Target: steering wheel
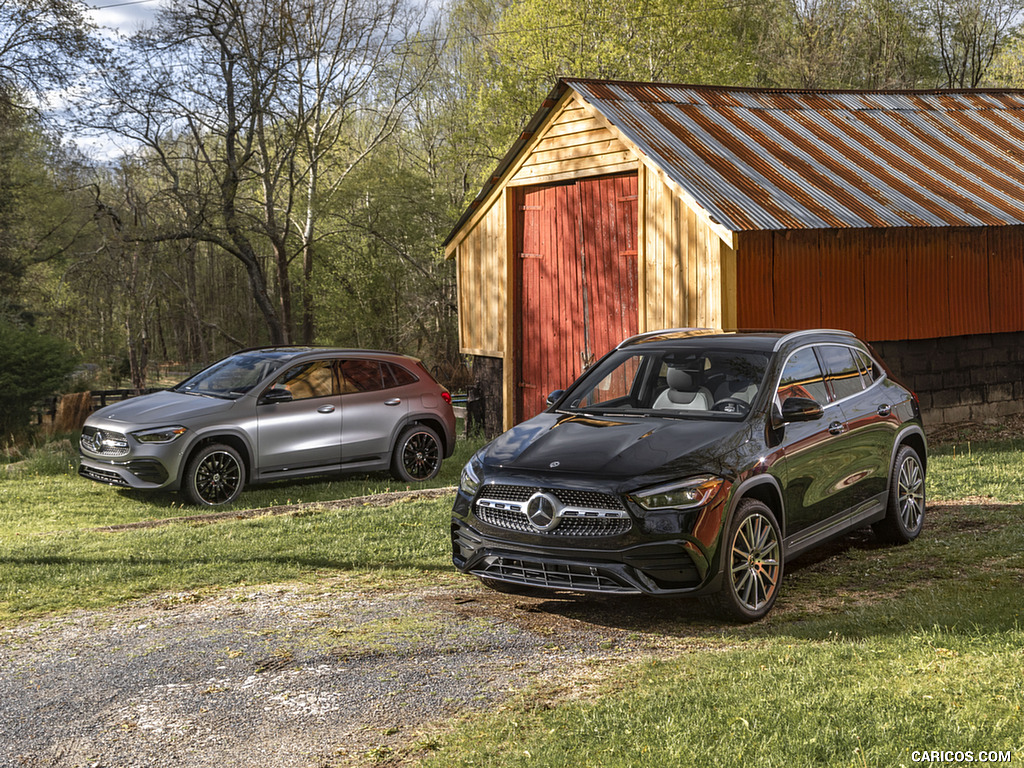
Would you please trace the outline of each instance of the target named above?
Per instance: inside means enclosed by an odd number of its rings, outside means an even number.
[[[717,400],[712,406],[712,411],[718,411],[731,413],[746,414],[750,409],[750,405],[745,401],[735,397],[727,397]]]

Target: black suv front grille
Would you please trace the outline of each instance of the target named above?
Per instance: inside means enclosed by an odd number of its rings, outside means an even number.
[[[491,526],[519,532],[546,533],[559,536],[586,537],[603,537],[623,535],[632,529],[632,521],[619,498],[610,494],[594,491],[563,489],[546,489],[534,486],[506,485],[496,484],[483,487],[474,506],[474,511],[478,519]],[[547,493],[555,498],[563,505],[560,511],[558,524],[548,530],[543,530],[532,525],[527,515],[526,505],[531,497],[540,492]]]

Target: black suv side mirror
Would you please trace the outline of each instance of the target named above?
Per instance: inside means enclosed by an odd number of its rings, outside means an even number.
[[[549,407],[553,405],[557,400],[561,398],[565,390],[561,389],[553,391],[547,395],[546,401],[546,405]]]
[[[798,397],[789,397],[782,404],[781,414],[783,423],[814,421],[823,417],[823,408],[818,402],[810,398]]]

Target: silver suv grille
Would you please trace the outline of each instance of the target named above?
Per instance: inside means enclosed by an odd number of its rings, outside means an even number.
[[[543,489],[535,486],[501,485],[486,485],[482,490],[473,508],[477,518],[492,526],[520,532],[545,533],[561,536],[594,537],[623,535],[632,529],[632,522],[620,499],[613,495],[600,492],[563,489]],[[547,527],[541,528],[531,522],[527,508],[529,500],[537,493],[543,493],[558,500],[560,507],[555,514],[558,521]]]
[[[113,457],[127,456],[129,450],[128,440],[124,434],[105,430],[99,430],[93,427],[84,427],[79,446],[85,451],[92,454]]]

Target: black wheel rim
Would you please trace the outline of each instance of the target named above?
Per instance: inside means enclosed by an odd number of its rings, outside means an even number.
[[[903,525],[907,532],[912,533],[916,531],[922,522],[924,507],[924,479],[919,462],[913,457],[907,457],[900,466],[897,483],[897,498],[899,514]]]
[[[426,432],[415,432],[406,440],[403,447],[402,458],[403,466],[409,476],[416,480],[424,480],[430,478],[439,466],[440,458],[439,445],[432,435]]]
[[[211,505],[221,504],[232,499],[239,489],[241,481],[241,468],[234,456],[224,451],[215,451],[204,457],[197,467],[195,475],[195,487],[197,495],[204,503]]]
[[[731,558],[731,576],[733,588],[738,599],[744,607],[753,612],[759,611],[771,601],[778,587],[780,569],[779,542],[774,528],[765,516],[753,513],[742,521],[732,543]]]

